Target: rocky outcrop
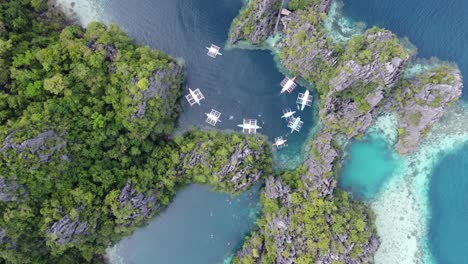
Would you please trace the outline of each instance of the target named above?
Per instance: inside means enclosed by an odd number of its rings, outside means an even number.
[[[3,244],[7,242],[8,241],[8,237],[6,233],[6,230],[2,228],[0,228],[0,244]]]
[[[338,162],[339,153],[332,144],[333,136],[332,134],[324,132],[317,136],[312,143],[311,154],[306,163],[308,169],[306,174],[301,177],[306,187],[309,191],[318,191],[321,196],[332,196],[336,183],[335,175],[333,173],[333,169],[336,162]]]
[[[166,106],[163,110],[167,112],[171,112],[178,97],[178,93],[174,93],[174,89],[171,89],[174,83],[181,79],[183,68],[174,62],[171,66],[166,69],[162,70],[157,70],[152,73],[151,77],[148,78],[148,88],[142,92],[141,96],[134,96],[133,98],[138,101],[138,105],[137,110],[131,118],[143,118],[146,112],[147,104],[147,100],[156,96],[161,99],[165,102]],[[132,80],[132,84],[136,85],[139,79],[136,75]]]
[[[273,34],[279,10],[281,4],[281,0],[250,0],[237,18],[233,21],[229,36],[229,41],[232,45],[240,40],[246,40],[252,44],[255,45],[261,44],[264,40]]]
[[[118,50],[115,46],[116,45],[110,44],[112,45],[102,44],[97,42],[97,38],[92,38],[87,44],[87,45],[91,50],[95,52],[98,51],[103,51],[105,55],[105,60],[112,62],[114,61],[116,56],[117,56]]]
[[[77,236],[83,236],[89,234],[90,228],[86,222],[80,222],[80,218],[78,215],[75,219],[71,219],[69,215],[66,215],[58,221],[54,222],[47,231],[47,232],[56,243],[63,244],[73,242]]]
[[[329,82],[332,87],[334,92],[340,92],[344,90],[358,85],[363,86],[376,82],[384,86],[391,88],[397,83],[410,57],[408,53],[398,54],[389,54],[394,56],[384,57],[383,54],[388,52],[387,48],[399,49],[403,52],[403,48],[399,43],[400,47],[390,47],[386,44],[398,40],[392,32],[384,30],[377,30],[372,29],[367,31],[364,35],[365,40],[362,47],[365,51],[369,51],[367,60],[363,60],[358,58],[363,52],[357,52],[348,47],[347,52],[353,52],[348,56],[352,59],[344,62],[338,75]]]
[[[16,153],[21,153],[27,150],[32,154],[38,155],[40,162],[48,162],[54,153],[57,152],[66,146],[66,141],[52,130],[51,130],[38,134],[36,137],[25,140],[20,143],[16,143],[14,139],[16,132],[13,132],[8,135],[3,142],[0,151],[6,151],[12,149],[16,151]],[[62,159],[69,159],[65,156],[62,156]]]
[[[4,178],[0,178],[0,201],[3,202],[12,202],[17,201],[21,198],[26,196],[26,191],[23,186],[19,184],[15,181]]]
[[[324,101],[324,105],[320,112],[323,121],[327,127],[337,128],[338,132],[345,134],[350,139],[358,135],[362,135],[370,126],[378,115],[386,99],[384,95],[390,93],[395,86],[399,82],[406,65],[410,58],[410,56],[398,42],[395,35],[388,31],[371,29],[364,34],[364,42],[360,52],[367,55],[367,60],[358,59],[364,57],[358,54],[344,54],[346,58],[351,58],[341,65],[339,72],[329,83],[330,89]],[[390,48],[399,52],[387,52]],[[350,52],[351,47],[348,47],[347,53]]]
[[[227,182],[230,187],[229,189],[234,193],[237,193],[245,190],[249,188],[259,180],[263,172],[254,168],[254,164],[262,159],[263,151],[262,149],[255,149],[250,146],[248,141],[244,139],[244,141],[236,145],[224,165],[217,171],[213,171],[213,175],[216,177],[218,182]],[[180,154],[180,162],[176,170],[178,178],[191,173],[194,169],[202,167],[207,168],[211,168],[213,167],[212,163],[216,161],[216,157],[209,153],[209,149],[203,147],[202,142],[198,142],[190,152]],[[265,144],[259,138],[255,139],[258,144]]]
[[[254,260],[248,263],[277,263],[282,264],[305,263],[347,263],[352,264],[373,263],[373,256],[379,245],[378,238],[370,233],[371,225],[365,224],[358,229],[351,231],[352,227],[351,218],[346,216],[351,208],[338,208],[329,210],[319,206],[311,205],[311,203],[326,204],[333,205],[332,197],[312,198],[306,193],[300,193],[296,190],[292,190],[282,181],[281,177],[271,177],[266,180],[266,184],[263,194],[265,198],[276,203],[279,208],[278,212],[267,212],[260,221],[267,226],[252,234],[249,240],[237,254],[237,258],[234,263],[245,263],[241,260]],[[364,223],[369,223],[367,212],[358,205],[346,203],[342,205],[354,207],[355,213],[361,214]],[[312,237],[309,232],[312,227],[326,233],[317,234],[317,237]],[[352,237],[358,234],[366,238],[355,243]],[[318,247],[316,243],[324,243],[328,243],[329,249]],[[304,221],[299,220],[306,216],[321,218],[321,220],[308,219]],[[334,228],[335,224],[345,229],[344,232]],[[292,196],[300,197],[301,201],[293,201]],[[354,251],[355,247],[359,247],[359,251]],[[311,213],[314,209],[319,211]],[[268,262],[264,259],[268,256]],[[320,237],[320,235],[328,238]]]
[[[218,177],[218,181],[222,181],[225,179],[230,177],[229,181],[233,188],[233,192],[237,192],[242,191],[247,189],[259,180],[261,176],[262,172],[260,171],[252,170],[252,165],[243,166],[248,158],[249,157],[253,157],[254,160],[259,160],[262,154],[260,151],[256,151],[250,148],[248,144],[244,144],[242,145],[237,145],[234,151],[229,160],[223,168],[219,171],[215,173],[215,176]]]
[[[337,64],[337,54],[324,32],[321,26],[313,21],[303,18],[308,14],[301,11],[292,13],[288,16],[281,19],[284,26],[283,32],[284,36],[278,46],[280,51],[280,56],[281,64],[285,66],[288,70],[303,77],[308,80],[312,80],[316,76],[325,69],[331,68]],[[321,19],[318,14],[316,19]]]
[[[128,226],[133,223],[136,218],[144,220],[150,218],[161,206],[158,201],[155,193],[151,194],[146,194],[137,192],[132,186],[130,178],[126,183],[126,184],[121,190],[118,199],[119,209],[126,208],[126,209],[130,208],[131,212],[130,216],[126,219],[127,223],[124,225]]]
[[[432,126],[436,122],[441,118],[447,108],[462,95],[463,84],[460,70],[456,67],[452,66],[438,68],[414,77],[403,84],[398,96],[402,101],[398,102],[396,98],[389,102],[390,106],[389,111],[395,109],[399,116],[399,123],[400,127],[399,132],[399,139],[395,147],[400,154],[407,154],[415,150],[424,136]]]

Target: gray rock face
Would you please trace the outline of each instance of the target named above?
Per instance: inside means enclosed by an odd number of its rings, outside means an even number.
[[[321,27],[313,24],[308,20],[302,18],[303,14],[299,14],[295,12],[281,19],[284,26],[283,32],[284,36],[279,45],[280,50],[286,55],[280,56],[282,65],[283,65],[291,71],[296,72],[300,75],[306,78],[312,73],[316,72],[323,67],[332,67],[336,65],[337,61],[337,57],[335,51],[330,47],[326,37],[320,30]]]
[[[40,162],[47,162],[51,157],[54,153],[60,150],[66,146],[65,140],[56,134],[53,130],[50,130],[45,132],[41,133],[35,137],[24,141],[20,143],[11,142],[16,132],[10,133],[5,139],[0,150],[1,151],[5,151],[9,149],[14,149],[18,153],[25,152],[23,151],[29,150],[30,153],[39,155]]]
[[[229,42],[233,44],[241,40],[246,40],[255,45],[259,44],[273,34],[274,29],[281,2],[281,0],[259,0],[257,1],[250,1],[247,8],[242,11],[240,16],[234,21],[230,33]]]
[[[9,202],[16,201],[27,194],[23,186],[19,184],[15,181],[6,179],[7,178],[0,178],[0,201],[3,202]]]
[[[267,227],[253,234],[249,242],[237,253],[238,259],[250,259],[253,255],[255,263],[268,263],[259,256],[265,253],[265,239],[267,238],[275,244],[276,255],[274,261],[270,263],[292,264],[297,263],[299,257],[309,252],[316,256],[313,263],[322,263],[331,264],[336,262],[341,263],[357,264],[366,263],[373,263],[373,256],[379,245],[378,239],[374,236],[370,237],[367,241],[359,245],[362,249],[360,256],[353,256],[353,250],[356,244],[349,242],[352,233],[346,233],[342,235],[338,235],[334,232],[329,235],[333,245],[340,245],[342,250],[316,251],[311,252],[310,243],[316,239],[305,235],[305,224],[297,222],[297,216],[294,214],[299,210],[303,210],[302,205],[292,203],[291,196],[293,193],[286,184],[282,182],[281,177],[269,177],[266,181],[264,192],[268,198],[276,200],[281,210],[280,212],[268,213]],[[334,215],[325,213],[324,217],[328,225],[333,225],[334,221]],[[303,197],[305,198],[308,194],[304,192]],[[369,226],[363,227],[368,231]],[[367,218],[363,220],[367,223]]]
[[[79,216],[72,220],[68,214],[58,221],[54,222],[50,228],[46,231],[49,235],[53,235],[54,239],[57,243],[62,244],[73,242],[73,238],[77,236],[83,235],[87,235],[90,228],[86,222],[80,222]]]
[[[251,165],[242,166],[246,161],[246,159],[250,156],[254,157],[254,160],[258,160],[262,153],[261,153],[250,148],[248,144],[243,144],[243,148],[241,145],[237,145],[235,150],[226,164],[220,171],[214,174],[219,178],[219,181],[222,181],[223,179],[232,175],[230,182],[233,186],[234,192],[242,191],[247,189],[259,180],[261,176],[261,171],[251,171]]]
[[[119,207],[122,208],[128,204],[130,205],[133,210],[127,224],[125,225],[129,225],[137,218],[147,219],[152,216],[154,212],[160,208],[160,205],[155,194],[149,195],[141,193],[137,193],[136,189],[132,189],[131,180],[129,179],[126,184],[121,190],[118,200],[120,204]]]
[[[109,45],[97,43],[97,39],[95,38],[94,38],[88,42],[87,45],[91,50],[97,52],[95,51],[103,50],[105,53],[105,59],[108,61],[113,62],[118,52],[117,48],[113,45]]]
[[[414,151],[425,134],[432,126],[436,122],[440,119],[449,105],[460,98],[462,93],[463,85],[461,74],[458,68],[447,69],[448,74],[454,77],[452,81],[447,80],[445,83],[437,84],[422,84],[422,76],[417,76],[408,81],[411,87],[416,87],[416,91],[407,86],[403,88],[403,95],[408,94],[410,98],[406,100],[403,107],[395,107],[399,115],[400,131],[400,136],[395,148],[401,154],[407,154]],[[436,73],[427,73],[432,76]],[[393,100],[391,103],[396,104]]]
[[[333,167],[338,157],[338,152],[332,145],[333,134],[323,133],[317,136],[313,142],[310,156],[306,163],[308,170],[307,174],[303,175],[302,179],[307,189],[310,191],[318,190],[321,196],[331,196],[336,185],[336,181],[333,174]]]
[[[248,141],[244,141],[243,143],[237,145],[225,165],[218,171],[214,173],[219,182],[225,181],[229,181],[230,185],[234,193],[248,189],[259,180],[262,174],[262,171],[258,171],[252,168],[252,166],[247,160],[250,156],[254,160],[259,160],[263,152],[255,150],[249,146]],[[181,162],[176,170],[178,177],[182,177],[187,174],[188,171],[198,167],[210,167],[210,159],[213,159],[212,155],[202,148],[202,141],[196,144],[193,150],[186,154],[181,152],[180,157]]]
[[[396,56],[382,63],[380,59],[382,52],[386,52],[382,48],[378,48],[376,46],[396,38],[394,34],[388,31],[383,32],[369,33],[365,34],[366,39],[372,42],[367,49],[372,50],[372,59],[371,63],[362,65],[353,60],[344,62],[344,66],[340,73],[335,78],[330,81],[330,84],[333,88],[335,92],[340,92],[351,87],[355,87],[357,85],[367,85],[372,82],[378,82],[383,84],[389,88],[393,87],[398,81],[410,57],[408,56],[401,58]]]
[[[6,235],[6,230],[2,228],[0,228],[0,244],[3,244],[7,242],[8,240],[7,233]]]
[[[172,64],[174,65],[168,69],[164,70],[158,70],[153,72],[151,77],[148,79],[149,83],[148,89],[143,92],[141,98],[139,101],[139,106],[137,111],[132,117],[132,119],[137,118],[143,118],[146,112],[147,100],[156,96],[162,99],[169,101],[164,110],[169,111],[173,107],[172,105],[177,98],[172,98],[171,92],[171,88],[172,82],[168,81],[173,78],[178,78],[182,73],[182,67],[176,64]],[[135,85],[138,81],[138,76],[135,76],[132,81],[132,84]],[[133,98],[136,99],[136,96]]]
[[[342,128],[340,132],[346,134],[349,139],[364,133],[374,121],[377,116],[380,112],[380,108],[385,102],[384,94],[392,89],[398,83],[406,65],[410,57],[407,53],[404,59],[396,56],[387,59],[386,61],[382,62],[381,57],[381,53],[385,52],[385,46],[382,44],[394,39],[395,35],[389,31],[371,33],[367,32],[364,36],[372,43],[366,48],[372,51],[372,58],[369,64],[360,64],[353,60],[344,62],[341,70],[336,77],[330,80],[330,90],[324,101],[324,105],[320,113],[324,123],[331,127],[336,126]],[[365,102],[357,102],[360,97],[365,98]],[[347,97],[346,94],[353,94]]]

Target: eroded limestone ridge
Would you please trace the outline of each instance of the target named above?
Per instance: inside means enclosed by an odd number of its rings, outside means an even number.
[[[335,42],[328,36],[323,24],[332,1],[325,0],[291,1],[288,5],[293,12],[281,19],[282,38],[277,46],[280,62],[293,75],[302,77],[306,81],[315,83],[317,92],[320,97],[320,117],[322,128],[311,142],[311,153],[303,168],[296,170],[294,177],[287,173],[268,179],[262,195],[262,207],[264,215],[259,221],[259,230],[253,233],[233,263],[371,263],[379,244],[374,225],[372,213],[363,205],[346,197],[336,186],[343,151],[341,142],[362,137],[382,112],[395,112],[399,115],[400,136],[395,148],[400,154],[407,154],[417,149],[418,144],[433,124],[439,120],[447,108],[460,97],[463,84],[460,72],[456,66],[450,65],[435,68],[408,79],[403,79],[403,74],[415,54],[406,48],[392,31],[376,28],[371,28],[361,35],[355,36],[344,45]],[[260,16],[256,1],[252,0],[236,21],[238,31],[244,24],[242,18]],[[229,39],[232,43],[243,39],[259,46],[258,40],[272,35],[251,33]],[[322,211],[326,203],[335,208]],[[269,16],[273,16],[276,11],[272,9]],[[260,15],[265,16],[264,9]]]
[[[445,65],[430,70],[402,82],[398,90],[386,106],[386,111],[397,111],[399,118],[399,136],[398,141],[395,147],[398,152],[402,154],[407,154],[416,150],[420,142],[430,131],[432,125],[440,119],[448,107],[458,100],[462,94],[463,84],[461,73],[457,66],[453,65]]]
[[[269,36],[273,34],[274,29],[281,2],[281,0],[260,0],[256,1],[249,1],[246,7],[241,12],[238,18],[233,21],[229,38],[230,43],[234,44],[236,42],[240,40],[247,40],[253,44],[259,44],[265,40]]]

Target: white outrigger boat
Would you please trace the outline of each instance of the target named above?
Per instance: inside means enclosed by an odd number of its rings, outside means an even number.
[[[214,126],[216,126],[217,122],[222,122],[219,119],[221,115],[221,113],[216,110],[212,109],[210,113],[205,113],[205,114],[207,117],[206,122],[211,125]]]
[[[298,118],[291,118],[288,124],[288,127],[291,128],[291,133],[293,133],[295,131],[300,132],[301,127],[302,129],[303,122],[300,117],[296,117]]]
[[[305,106],[311,106],[313,98],[313,97],[310,93],[308,89],[306,89],[305,93],[299,93],[296,103],[298,104],[298,108],[302,111],[304,110]]]
[[[293,77],[291,80],[289,77],[285,77],[281,83],[280,84],[282,88],[281,92],[280,92],[281,94],[287,91],[289,93],[291,93],[297,86],[297,84],[295,82],[296,77]]]
[[[248,134],[256,134],[256,130],[259,129],[261,129],[261,127],[257,125],[257,120],[255,119],[243,119],[243,124],[240,124],[237,126],[243,129],[243,133]]]
[[[206,47],[206,49],[208,49],[207,55],[213,58],[215,58],[219,55],[223,55],[219,52],[220,48],[220,47],[213,44],[212,43],[210,47]]]
[[[191,90],[189,87],[189,94],[185,96],[191,107],[192,106],[195,104],[196,104],[200,105],[200,101],[204,99],[206,99],[205,98],[201,92],[198,88],[194,90]]]
[[[288,109],[284,109],[283,112],[283,116],[282,114],[281,118],[286,118],[284,119],[288,120],[292,117],[294,117],[294,115],[296,112],[297,111],[292,111],[289,107]]]
[[[272,145],[278,149],[285,147],[287,147],[286,142],[288,141],[284,139],[281,137],[277,137],[276,139],[275,137],[275,141]]]

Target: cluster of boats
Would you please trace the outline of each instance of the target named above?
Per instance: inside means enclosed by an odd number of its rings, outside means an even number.
[[[296,111],[293,111],[289,108],[284,110],[281,118],[286,119],[288,123],[287,127],[291,129],[291,134],[295,131],[299,132],[302,127],[303,122],[299,116],[295,118]],[[248,134],[256,134],[257,130],[262,128],[257,123],[257,119],[243,119],[243,124],[239,124],[238,127],[242,128],[243,133]],[[311,106],[313,98],[308,89],[303,93],[299,93],[296,103],[297,103],[297,109],[303,111],[306,106]],[[189,88],[189,93],[185,97],[191,107],[196,104],[200,105],[200,101],[206,98],[199,89],[193,90]],[[296,77],[291,78],[287,77],[280,83],[282,88],[280,92],[282,94],[286,92],[292,93],[297,86],[295,82]],[[210,113],[204,113],[207,117],[206,122],[214,127],[220,121],[221,113],[213,108]],[[213,58],[223,55],[219,51],[221,48],[213,44],[209,47],[205,47],[208,49],[207,55]],[[282,148],[287,146],[286,143],[288,141],[281,136],[274,139],[273,147]]]

